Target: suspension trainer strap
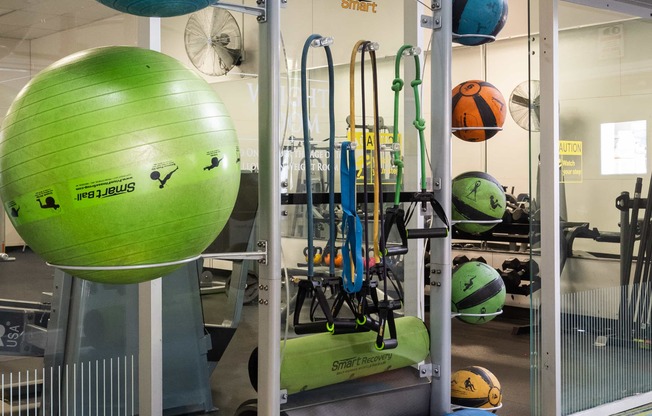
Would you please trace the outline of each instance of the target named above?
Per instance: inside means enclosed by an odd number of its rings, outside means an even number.
[[[341,177],[341,196],[343,213],[342,224],[342,231],[345,238],[345,242],[342,249],[343,261],[343,268],[342,277],[344,290],[349,293],[355,293],[361,291],[363,279],[362,246],[362,225],[356,211],[355,196],[356,167],[355,158],[355,152],[350,142],[343,142],[341,149],[341,163],[340,167]]]
[[[420,115],[420,105],[418,91],[418,87],[421,83],[420,74],[420,64],[418,55],[412,45],[405,44],[398,51],[395,60],[395,77],[392,83],[392,90],[394,91],[393,136],[392,163],[397,169],[394,199],[394,206],[387,208],[384,228],[385,232],[384,234],[387,239],[393,227],[397,229],[401,242],[400,246],[394,246],[389,248],[385,247],[385,255],[388,256],[407,254],[408,250],[408,237],[406,226],[405,212],[400,205],[400,193],[403,187],[403,170],[404,164],[400,149],[399,132],[399,123],[400,93],[403,89],[404,83],[400,73],[402,56],[407,52],[414,55],[416,75],[415,80],[410,84],[414,87],[415,95],[416,118],[414,124],[422,135],[425,127],[425,123]],[[423,183],[424,172],[422,166],[422,185]]]
[[[365,232],[363,236],[364,242],[364,250],[366,254],[369,246],[368,235],[368,201],[367,178],[367,159],[366,134],[366,123],[364,85],[364,52],[361,64],[362,71],[361,75],[362,91],[362,149],[363,161],[362,165],[363,189],[364,198],[363,205],[363,220]],[[364,48],[368,41],[363,40],[359,40],[354,46],[351,53],[349,70],[350,90],[350,110],[349,119],[350,135],[352,143],[356,141],[355,100],[355,70],[357,53],[360,50],[364,51]],[[368,268],[365,266],[365,277],[367,281],[370,279]]]
[[[385,236],[389,235],[392,227],[396,225],[401,241],[401,246],[386,249],[387,255],[402,254],[408,253],[407,239],[430,238],[438,238],[447,237],[449,230],[449,222],[446,214],[442,206],[435,198],[433,193],[427,191],[426,160],[426,149],[424,133],[425,127],[425,121],[422,117],[419,89],[422,83],[421,76],[421,68],[419,56],[420,50],[407,43],[398,50],[395,61],[395,78],[392,84],[392,89],[394,93],[394,118],[393,141],[394,145],[392,162],[397,168],[397,176],[394,206],[388,209]],[[415,119],[412,123],[418,134],[420,150],[420,191],[413,195],[410,205],[406,212],[401,208],[399,198],[402,185],[403,174],[402,170],[404,165],[398,147],[399,127],[399,95],[404,85],[404,81],[400,78],[401,60],[404,55],[412,55],[414,59],[415,77],[410,84],[413,90],[415,109]],[[435,215],[441,219],[445,226],[440,228],[414,229],[407,230],[406,225],[410,220],[418,207],[424,209],[429,203]]]
[[[374,123],[373,128],[375,149],[373,152],[373,163],[372,167],[374,182],[374,205],[373,228],[373,237],[374,255],[377,264],[381,261],[381,254],[384,248],[384,242],[382,226],[383,208],[381,198],[381,177],[382,171],[380,163],[380,142],[378,104],[378,90],[376,58],[375,50],[370,48],[369,52],[371,60],[372,70],[373,114]],[[363,51],[363,61],[364,59],[364,49]]]
[[[392,349],[398,346],[396,329],[393,311],[401,307],[401,302],[388,299],[389,268],[386,262],[385,251],[384,212],[381,198],[382,184],[381,146],[379,126],[378,101],[378,85],[376,52],[374,48],[370,48],[369,52],[371,60],[373,84],[374,152],[374,162],[373,166],[374,172],[374,245],[377,262],[375,271],[383,285],[383,299],[377,301],[378,317],[375,348],[379,350]],[[387,338],[386,328],[390,332]]]
[[[329,136],[328,175],[329,203],[329,239],[333,245],[333,252],[330,257],[329,272],[331,277],[335,276],[336,236],[335,207],[335,196],[334,192],[335,186],[335,126],[334,103],[334,70],[332,54],[330,48],[327,44],[324,48],[326,54],[328,71],[329,99]]]
[[[294,316],[294,329],[297,334],[330,331],[334,331],[334,319],[324,293],[323,283],[314,280],[314,222],[313,209],[311,163],[311,140],[308,119],[307,77],[307,57],[310,46],[322,46],[325,50],[329,67],[329,114],[330,118],[329,165],[332,164],[334,140],[334,127],[333,92],[334,78],[331,52],[326,39],[316,33],[307,38],[303,47],[301,59],[301,98],[303,137],[305,156],[305,172],[307,205],[306,210],[307,232],[307,281],[300,281],[296,300]],[[303,323],[299,321],[301,312],[305,299],[313,297],[325,316],[325,320],[315,322]],[[333,189],[334,179],[332,166],[329,173],[329,192],[330,224],[331,242],[335,242],[334,193]],[[333,260],[331,260],[331,278],[334,274]],[[331,259],[335,257],[333,252]]]
[[[314,229],[313,206],[312,184],[311,161],[311,140],[308,119],[307,75],[307,58],[309,49],[313,41],[322,37],[314,33],[305,41],[302,52],[301,61],[300,79],[301,83],[301,100],[302,118],[304,153],[305,166],[306,196],[307,201],[306,210],[308,259],[307,260],[307,276],[310,281],[314,276]]]

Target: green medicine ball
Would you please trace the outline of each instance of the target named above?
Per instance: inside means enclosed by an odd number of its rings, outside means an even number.
[[[479,314],[491,314],[502,310],[506,296],[506,290],[502,278],[494,268],[482,262],[472,261],[463,264],[452,273],[452,292],[451,296],[452,306],[452,312],[456,313]],[[465,322],[473,324],[481,324],[491,320],[496,316],[466,316],[460,315],[459,319]]]
[[[131,47],[105,47],[79,52],[56,62],[36,75],[17,96],[0,128],[0,198],[15,228],[30,247],[50,263],[63,266],[129,266],[160,265],[129,270],[89,271],[61,268],[78,277],[104,283],[129,283],[145,281],[165,275],[180,266],[164,264],[195,258],[215,239],[229,218],[238,192],[240,176],[240,156],[236,132],[224,105],[209,84],[175,59],[154,51]]]
[[[465,220],[478,221],[492,221],[502,219],[506,206],[506,199],[504,191],[501,185],[497,180],[487,173],[474,171],[461,174],[452,180],[452,215],[453,221]],[[489,230],[498,224],[496,223],[479,223],[466,222],[454,224],[458,229],[467,233],[478,234]]]

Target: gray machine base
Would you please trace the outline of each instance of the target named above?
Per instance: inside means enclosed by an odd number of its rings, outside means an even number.
[[[421,416],[429,414],[430,402],[430,384],[428,378],[420,378],[417,369],[408,367],[338,384],[296,394],[289,396],[287,403],[281,405],[281,416],[329,416],[333,415],[386,416]],[[236,412],[236,416],[257,416],[257,409],[254,401],[244,402]]]

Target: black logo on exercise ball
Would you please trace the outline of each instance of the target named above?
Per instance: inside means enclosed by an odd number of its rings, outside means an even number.
[[[204,170],[211,170],[218,167],[219,167],[220,162],[225,158],[212,157],[211,161],[211,165],[204,167]]]
[[[470,377],[466,379],[464,383],[464,388],[469,391],[474,392],[475,390],[475,388],[472,382]]]
[[[12,206],[10,210],[10,215],[15,218],[16,218],[20,215],[19,214],[20,207]]]
[[[160,184],[159,185],[159,189],[163,189],[167,182],[178,169],[178,165],[174,170],[170,171],[162,180],[161,177],[161,173],[158,171],[154,171],[150,174],[150,178],[155,181],[158,180]]]
[[[486,307],[483,306],[480,311],[480,314],[484,316],[482,316],[479,317],[478,322],[482,321],[486,321],[486,317],[483,315],[486,315],[487,313]]]
[[[60,206],[60,205],[56,203],[54,198],[52,196],[48,196],[45,200],[45,204],[42,202],[40,198],[36,198],[39,203],[41,208],[44,209],[52,209],[56,210],[61,207]]]
[[[463,291],[466,291],[472,288],[473,286],[473,280],[477,277],[475,276],[474,276],[470,278],[468,282],[464,284],[464,287]]]
[[[490,205],[492,210],[494,210],[497,208],[502,208],[502,206],[498,200],[497,201],[493,194],[490,197]]]
[[[479,180],[477,181],[476,181],[473,188],[466,196],[466,198],[472,199],[473,201],[477,201],[477,193],[478,189],[481,185],[481,181]]]

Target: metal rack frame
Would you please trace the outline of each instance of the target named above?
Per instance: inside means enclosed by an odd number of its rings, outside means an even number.
[[[280,254],[281,241],[279,224],[281,216],[280,150],[278,145],[280,137],[280,64],[279,60],[280,32],[280,10],[283,0],[265,0],[266,19],[260,22],[259,35],[261,46],[259,89],[259,137],[260,171],[267,174],[262,175],[259,190],[260,212],[259,244],[267,246],[267,261],[260,265],[259,306],[259,360],[263,363],[258,370],[258,411],[261,416],[273,416],[279,414],[282,397],[280,385],[280,315],[269,311],[280,310],[281,284],[279,271],[281,267]],[[451,134],[450,97],[451,93],[452,3],[433,1],[433,16],[422,16],[421,23],[432,29],[431,73],[432,79],[431,144],[435,195],[444,208],[445,212],[450,213],[451,189],[451,151],[450,138]],[[451,313],[450,309],[451,287],[450,236],[443,239],[432,239],[431,244],[430,299],[431,322],[430,326],[432,371],[431,396],[431,414],[441,414],[450,412],[451,348]]]

